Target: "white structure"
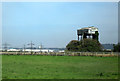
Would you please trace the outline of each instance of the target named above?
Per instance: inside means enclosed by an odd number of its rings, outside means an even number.
[[[20,51],[20,49],[9,49],[6,51]]]
[[[8,52],[20,52],[18,51],[27,52],[31,52],[31,49],[18,49],[10,48],[12,49],[7,49]],[[55,52],[55,50],[53,49],[32,49],[32,52]],[[57,52],[64,52],[64,50],[60,50]],[[1,49],[1,51],[2,51],[2,50]]]
[[[64,53],[65,51],[64,50],[60,50],[59,52]]]
[[[78,39],[79,41],[79,36],[81,36],[81,39],[87,38],[88,35],[89,37],[92,36],[94,40],[96,38],[95,33],[98,33],[98,28],[97,28],[93,26],[92,27],[88,27],[82,28],[77,30]]]
[[[93,27],[88,27],[82,28],[78,30],[78,34],[85,34],[83,33],[91,34],[95,34],[96,31],[98,31],[98,28],[91,26]]]
[[[96,31],[98,31],[98,28],[92,27],[88,27],[88,34],[95,34]]]
[[[54,52],[54,50],[44,49],[32,49],[32,52]],[[25,51],[27,52],[31,52],[31,49],[26,49]],[[24,50],[25,49],[22,50],[23,52]]]

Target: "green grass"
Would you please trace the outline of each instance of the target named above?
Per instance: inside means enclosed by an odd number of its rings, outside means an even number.
[[[2,80],[2,55],[0,55],[0,81]]]
[[[2,68],[3,66],[2,73],[2,78],[5,79],[117,79],[118,77],[118,58],[116,57],[99,57],[81,56],[48,56],[30,55],[3,55],[2,58]]]

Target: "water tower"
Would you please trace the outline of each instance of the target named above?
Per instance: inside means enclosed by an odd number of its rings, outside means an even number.
[[[84,38],[89,38],[98,40],[99,33],[98,32],[98,28],[97,28],[93,26],[89,27],[82,28],[77,30],[78,40],[80,40],[79,36],[80,38],[81,36],[81,40],[86,39]]]

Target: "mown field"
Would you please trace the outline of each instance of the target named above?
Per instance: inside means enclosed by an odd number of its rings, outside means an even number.
[[[92,56],[94,57],[88,56],[48,56],[30,55],[3,55],[2,58],[2,78],[5,79],[117,79],[118,77],[118,58],[116,57],[98,57]]]

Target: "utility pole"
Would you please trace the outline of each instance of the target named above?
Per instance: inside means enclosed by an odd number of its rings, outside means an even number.
[[[4,43],[3,46],[5,47],[3,47],[5,51],[7,51],[9,44],[8,43]]]
[[[31,51],[31,55],[32,53],[33,45],[34,45],[31,40],[31,43],[27,44],[30,45]]]
[[[25,53],[25,44],[24,46],[24,55]]]
[[[39,45],[40,53],[43,46],[42,45],[42,42],[40,46]]]

